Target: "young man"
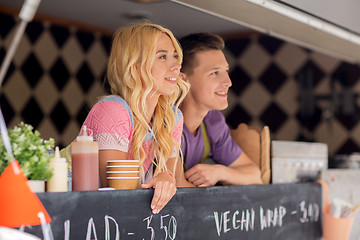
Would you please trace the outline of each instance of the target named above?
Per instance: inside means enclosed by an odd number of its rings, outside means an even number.
[[[186,36],[179,40],[183,50],[183,62],[180,77],[190,84],[190,90],[188,94],[180,107],[183,113],[184,120],[182,146],[185,168],[185,177],[189,183],[199,187],[213,186],[218,183],[226,185],[262,184],[260,170],[256,165],[238,146],[232,139],[224,117],[220,111],[224,109],[228,106],[227,95],[229,88],[232,84],[228,74],[229,66],[223,53],[224,45],[224,41],[217,35],[206,33],[199,33]],[[216,164],[202,164],[202,160],[210,156]]]

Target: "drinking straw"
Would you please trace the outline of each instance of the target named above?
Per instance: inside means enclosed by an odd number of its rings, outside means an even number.
[[[360,210],[360,203],[358,204],[351,209],[352,212],[354,212],[358,210],[359,208]]]
[[[360,210],[360,203],[351,208],[346,209],[342,215],[340,216],[343,217],[349,217],[353,215],[359,208]]]
[[[14,159],[14,156],[12,152],[11,144],[9,138],[7,129],[4,118],[0,107],[0,126],[1,136],[3,140],[4,145],[6,150],[11,157],[13,162]]]
[[[4,79],[11,61],[13,57],[24,32],[28,22],[32,20],[34,16],[40,2],[40,0],[26,0],[21,9],[19,16],[21,20],[20,24],[18,27],[13,40],[11,44],[3,62],[1,66],[0,73],[0,88]]]

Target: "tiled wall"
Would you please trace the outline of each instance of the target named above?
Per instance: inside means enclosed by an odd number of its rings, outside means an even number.
[[[234,128],[241,122],[260,126],[269,125],[273,139],[315,141],[328,143],[331,156],[337,153],[349,153],[360,150],[360,125],[357,121],[360,117],[359,102],[357,94],[360,89],[360,66],[345,63],[333,58],[263,35],[254,34],[243,37],[226,37],[226,53],[230,66],[230,73],[233,83],[229,96],[229,107],[224,113],[230,126]],[[44,21],[34,21],[29,24],[4,82],[0,90],[0,103],[9,128],[22,120],[31,124],[41,132],[44,138],[54,137],[57,145],[64,146],[71,142],[78,132],[80,126],[93,102],[97,96],[106,94],[106,87],[103,82],[111,38],[96,32],[86,32],[73,27],[64,27]],[[4,57],[16,27],[16,16],[0,13],[0,61]],[[341,95],[347,93],[344,101]]]
[[[346,154],[360,151],[360,103],[359,99],[360,85],[360,67],[317,53],[277,39],[262,35],[256,35],[251,38],[227,40],[227,58],[231,66],[230,73],[233,83],[232,90],[230,94],[230,105],[224,113],[230,126],[234,128],[240,121],[259,126],[268,125],[273,139],[284,140],[295,140],[323,142],[328,144],[330,156],[341,153]]]
[[[32,21],[27,27],[25,33],[20,43],[5,80],[0,90],[0,102],[8,127],[12,127],[21,121],[32,124],[41,133],[43,138],[47,139],[51,137],[55,138],[56,145],[65,146],[71,142],[77,134],[81,125],[94,101],[97,96],[107,94],[104,89],[103,82],[110,44],[110,37],[94,32],[85,32],[73,27],[64,27],[47,22]],[[3,59],[16,29],[16,17],[0,13],[0,61]]]

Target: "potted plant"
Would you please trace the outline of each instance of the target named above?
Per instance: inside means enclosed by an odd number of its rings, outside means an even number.
[[[8,131],[11,145],[14,157],[19,163],[24,174],[29,180],[42,181],[42,185],[44,188],[45,181],[49,179],[52,175],[52,170],[48,164],[52,156],[47,152],[54,148],[54,139],[45,140],[40,137],[40,132],[36,130],[34,132],[32,126],[28,124],[22,122],[16,126]],[[3,143],[3,139],[0,139],[0,174],[4,171],[8,164],[12,161],[12,157],[8,154]]]

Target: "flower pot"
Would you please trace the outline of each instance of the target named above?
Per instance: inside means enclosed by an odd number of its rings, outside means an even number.
[[[33,192],[39,193],[37,192],[45,192],[45,181],[43,180],[28,180],[28,183]]]

